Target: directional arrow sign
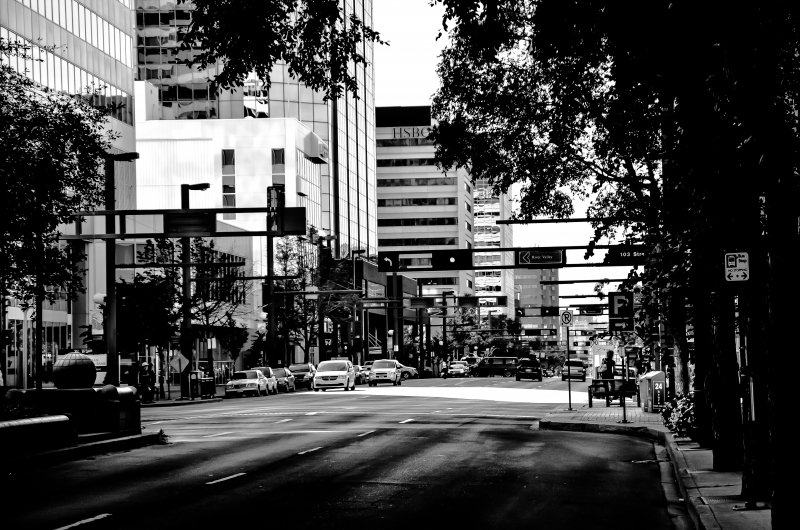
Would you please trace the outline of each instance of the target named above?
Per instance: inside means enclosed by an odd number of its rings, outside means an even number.
[[[379,272],[397,272],[400,268],[399,252],[378,252],[378,268]]]
[[[724,273],[726,281],[735,282],[747,281],[750,275],[749,266],[749,256],[747,252],[734,252],[725,254],[725,271]]]
[[[545,266],[560,266],[565,264],[565,250],[559,250],[543,251],[541,250],[530,249],[528,250],[520,250],[515,252],[516,265],[527,268]]]

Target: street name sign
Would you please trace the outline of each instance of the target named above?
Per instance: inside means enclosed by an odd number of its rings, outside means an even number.
[[[566,310],[568,311],[563,311],[560,316],[560,321],[562,326],[568,327],[573,325],[573,313],[574,312]]]
[[[732,282],[736,282],[747,281],[750,276],[749,261],[749,256],[747,252],[734,252],[725,254],[725,269],[724,273],[725,277],[725,281]]]
[[[624,245],[612,245],[608,250],[604,259],[604,264],[615,265],[644,265],[647,257],[647,248],[643,245]]]
[[[547,251],[531,249],[532,250],[519,250],[515,252],[515,257],[516,265],[528,268],[536,268],[544,266],[558,267],[566,263],[566,252],[563,250],[551,250]]]

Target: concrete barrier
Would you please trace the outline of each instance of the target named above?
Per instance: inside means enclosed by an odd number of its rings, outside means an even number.
[[[77,439],[77,431],[74,420],[67,414],[20,419],[0,422],[0,449],[8,454],[23,453],[75,443]]]

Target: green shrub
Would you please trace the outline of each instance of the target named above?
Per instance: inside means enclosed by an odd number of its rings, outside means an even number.
[[[691,395],[678,394],[671,400],[667,402],[661,412],[664,425],[674,433],[680,436],[686,436],[693,427],[695,423],[694,406],[693,400]]]

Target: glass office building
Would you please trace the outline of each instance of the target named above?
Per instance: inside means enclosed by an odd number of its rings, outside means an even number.
[[[336,245],[338,256],[347,256],[351,249],[365,249],[371,256],[377,253],[377,215],[375,191],[374,114],[374,70],[372,65],[349,65],[350,71],[358,79],[358,99],[350,94],[333,101],[323,101],[323,95],[310,89],[289,75],[287,66],[279,62],[270,74],[271,87],[267,89],[264,82],[254,77],[248,79],[242,87],[217,93],[212,81],[220,66],[212,65],[205,70],[179,64],[193,52],[179,49],[181,37],[191,23],[192,5],[171,0],[136,0],[136,32],[137,80],[150,82],[157,89],[155,109],[148,109],[148,120],[174,120],[295,118],[327,143],[330,150],[330,160],[320,170],[320,198],[322,213],[319,228],[337,236]],[[356,13],[369,26],[372,22],[372,0],[341,0],[346,16]],[[370,64],[373,58],[373,43],[363,42],[361,51]]]

